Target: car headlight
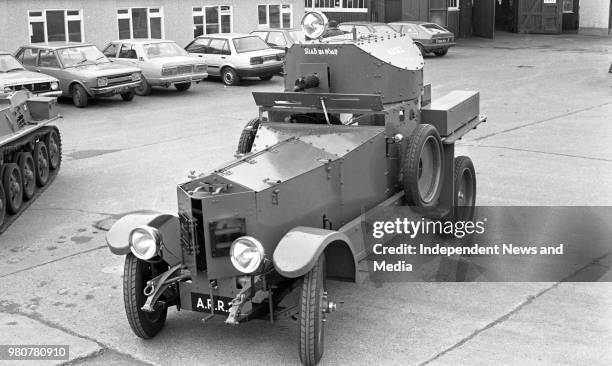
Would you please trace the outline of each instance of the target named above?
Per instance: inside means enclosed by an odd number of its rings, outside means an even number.
[[[252,273],[259,269],[264,260],[265,253],[262,244],[255,238],[247,236],[243,236],[234,240],[230,248],[230,258],[233,265],[236,269],[243,273],[248,274]]]
[[[59,86],[58,82],[51,82],[50,86],[51,90],[56,90],[60,87]]]
[[[129,236],[129,242],[132,253],[138,258],[144,260],[148,260],[158,256],[161,245],[161,235],[157,229],[145,225],[136,228],[132,230]]]
[[[100,87],[104,87],[108,85],[108,79],[106,77],[102,77],[97,79],[97,86]]]
[[[141,74],[137,72],[131,74],[131,80],[133,81],[137,81],[141,80]]]

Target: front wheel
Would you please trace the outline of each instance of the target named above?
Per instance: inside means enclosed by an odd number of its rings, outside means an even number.
[[[434,51],[434,54],[439,57],[445,56],[448,52],[448,49],[441,49],[443,50],[438,50]]]
[[[299,337],[299,349],[300,359],[303,364],[307,366],[314,366],[319,362],[323,354],[324,348],[324,332],[325,316],[324,309],[328,305],[325,289],[326,272],[325,269],[325,257],[322,253],[313,269],[304,276],[301,294],[300,314]]]
[[[272,79],[273,75],[271,73],[270,75],[260,76],[260,80],[264,81],[268,81]]]
[[[183,92],[189,90],[191,87],[191,82],[186,82],[188,83],[180,83],[174,84],[174,86],[178,91]]]
[[[133,100],[135,95],[134,91],[131,91],[123,93],[120,94],[123,101],[131,101]]]
[[[238,85],[240,82],[239,76],[237,74],[235,70],[234,70],[230,67],[226,67],[222,70],[222,74],[221,72],[223,82],[225,85],[232,86]]]
[[[143,77],[139,86],[134,90],[137,95],[141,96],[145,96],[150,94],[151,92],[151,87],[150,85],[144,77]]]
[[[73,102],[76,107],[81,108],[86,107],[88,104],[88,95],[85,89],[82,85],[78,84],[75,84],[72,89],[72,96]]]
[[[153,264],[136,258],[132,253],[127,253],[125,261],[124,268],[123,285],[124,305],[129,324],[135,334],[144,339],[149,339],[157,335],[164,326],[167,314],[167,308],[159,309],[153,312],[146,312],[141,309],[145,303],[147,298],[144,294],[144,289],[148,281],[155,277]]]

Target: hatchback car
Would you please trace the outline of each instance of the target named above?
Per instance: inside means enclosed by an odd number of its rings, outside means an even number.
[[[257,35],[261,38],[271,47],[276,49],[283,50],[290,47],[296,43],[300,43],[305,41],[305,36],[304,32],[300,29],[259,29],[251,32],[251,34]]]
[[[399,33],[393,28],[385,23],[358,21],[360,22],[344,22],[339,24],[338,27],[339,29],[348,33],[352,33],[352,29],[355,28],[358,37],[366,36],[374,34],[392,34]]]
[[[134,89],[140,85],[141,79],[141,72],[138,68],[114,63],[104,56],[94,45],[82,43],[53,42],[44,44],[34,44],[21,47],[16,53],[16,57],[28,70],[38,72],[52,76],[58,79],[63,96],[71,96],[76,107],[87,107],[89,97],[106,97],[120,94],[124,101],[131,101],[134,96]]]
[[[14,91],[26,89],[35,94],[41,96],[56,97],[61,96],[62,92],[59,88],[59,82],[56,78],[46,75],[26,70],[22,64],[10,53],[0,51],[0,93],[8,91]]]
[[[447,54],[449,48],[455,45],[453,33],[438,24],[425,22],[408,22],[397,22],[389,23],[389,25],[401,33],[409,35],[420,49],[423,56],[427,53],[433,53],[437,56],[443,56]]]
[[[185,91],[189,89],[193,82],[199,82],[208,76],[207,67],[204,61],[191,56],[173,41],[156,39],[139,39],[135,40],[123,40],[113,41],[104,48],[103,53],[110,59],[120,64],[135,66],[142,70],[143,76],[141,86],[135,90],[138,95],[149,95],[152,86],[159,86],[167,88],[172,85],[179,91]]]
[[[208,74],[214,76],[220,76],[226,85],[238,85],[243,77],[258,77],[262,80],[270,80],[274,74],[282,72],[284,53],[271,48],[259,36],[247,34],[214,34],[201,36],[193,40],[185,49],[192,55],[203,58],[208,66]]]

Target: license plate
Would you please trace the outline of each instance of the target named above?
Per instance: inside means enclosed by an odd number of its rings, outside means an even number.
[[[445,39],[439,39],[438,38],[437,43],[445,43],[448,41]]]
[[[192,309],[194,311],[206,312],[210,313],[212,306],[215,313],[218,314],[229,314],[230,305],[232,298],[217,296],[215,296],[211,299],[210,295],[204,294],[195,293],[191,293],[191,297]]]
[[[122,86],[123,87],[118,87],[114,89],[114,92],[118,94],[123,93],[128,91],[128,87]]]

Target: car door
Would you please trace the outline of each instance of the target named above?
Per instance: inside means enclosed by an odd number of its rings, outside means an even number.
[[[208,67],[209,73],[212,73],[214,75],[220,75],[220,70],[223,65],[228,61],[227,59],[229,51],[228,41],[225,39],[211,38],[205,54],[206,60]]]
[[[214,74],[210,67],[209,61],[207,55],[207,49],[210,42],[210,38],[196,38],[189,44],[184,48],[191,56],[195,56],[204,60],[208,67],[208,73],[213,76]]]

